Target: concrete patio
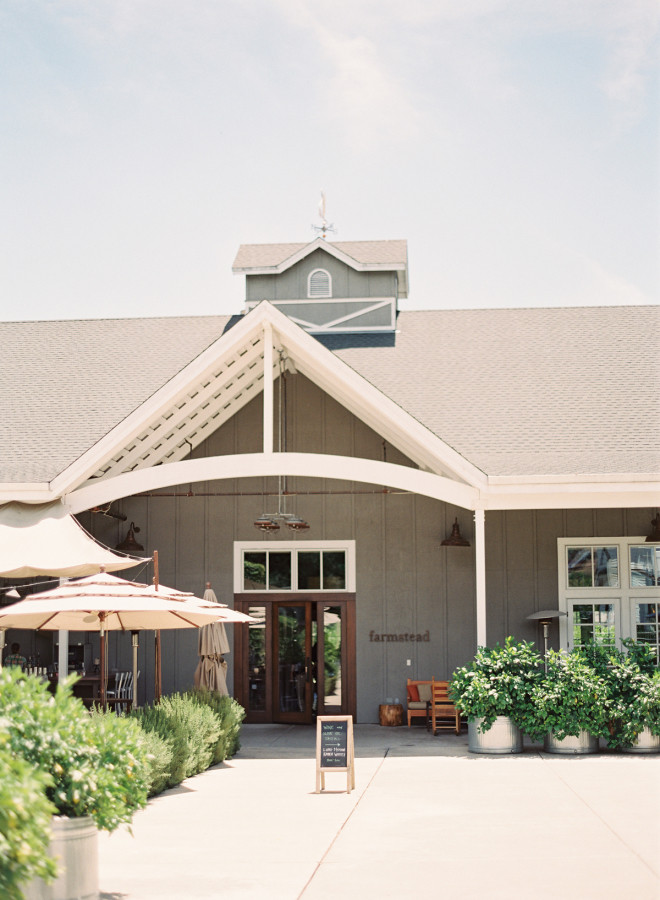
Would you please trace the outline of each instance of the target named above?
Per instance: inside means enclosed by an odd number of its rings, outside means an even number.
[[[315,794],[315,728],[256,724],[243,727],[241,752],[233,759],[155,798],[134,819],[132,836],[125,830],[99,837],[101,900],[187,900],[191,898],[245,898],[251,900],[307,900],[434,897],[593,900],[629,898],[652,900],[660,898],[660,762],[657,757],[606,752],[584,757],[552,756],[529,744],[518,756],[486,756],[467,753],[467,734],[432,736],[422,727],[355,726],[356,790],[347,795],[345,773],[328,774],[325,793]]]

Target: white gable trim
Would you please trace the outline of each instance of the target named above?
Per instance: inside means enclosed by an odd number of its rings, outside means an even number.
[[[357,260],[320,237],[316,239],[298,250],[293,254],[276,265],[266,266],[257,266],[233,267],[232,271],[237,274],[243,273],[252,275],[265,274],[280,274],[305,258],[318,249],[322,249],[330,255],[357,271],[406,271],[408,265],[404,262],[365,263]]]
[[[437,473],[451,476],[474,485],[486,486],[485,475],[333,354],[267,302],[263,301],[180,372],[150,398],[63,472],[50,484],[51,490],[57,496],[68,493],[82,484],[144,431],[145,424],[168,411],[217,368],[221,361],[235,354],[252,352],[259,343],[259,354],[264,354],[264,333],[272,326],[274,343],[284,348],[299,370],[422,468]],[[277,376],[277,367],[274,363],[271,378]]]

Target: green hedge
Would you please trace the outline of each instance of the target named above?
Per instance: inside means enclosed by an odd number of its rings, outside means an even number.
[[[176,786],[185,778],[199,773],[233,755],[239,747],[240,726],[245,714],[244,709],[232,698],[203,690],[192,690],[184,694],[174,694],[163,697],[158,704],[134,710],[129,716],[136,719],[146,734],[156,736],[160,742],[153,749],[152,778],[148,793],[152,796],[167,788]],[[171,760],[167,762],[167,753],[171,753]]]
[[[240,730],[245,714],[244,708],[233,698],[202,688],[198,688],[187,691],[187,695],[197,704],[208,706],[221,721],[221,731],[213,751],[213,764],[217,764],[233,757],[240,748]]]

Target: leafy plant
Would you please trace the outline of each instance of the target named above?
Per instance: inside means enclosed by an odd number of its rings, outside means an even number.
[[[155,731],[148,731],[140,726],[140,743],[146,753],[148,772],[148,797],[156,796],[168,787],[172,768],[173,750],[173,745],[171,740],[162,737]]]
[[[45,793],[61,816],[74,817],[91,816],[99,828],[113,831],[121,822],[130,822],[134,811],[146,804],[146,765],[136,735],[130,724],[116,716],[112,719],[91,716],[80,700],[72,696],[73,676],[63,681],[52,696],[44,683],[15,669],[0,671],[0,715],[8,721],[8,746],[11,752],[50,777]]]
[[[35,769],[24,760],[11,754],[9,749],[8,720],[0,720],[0,895],[7,900],[21,900],[23,894],[20,885],[34,878],[40,878],[48,882],[52,881],[57,871],[56,861],[48,856],[48,847],[50,839],[50,821],[55,808],[46,797],[45,790],[49,780],[47,775]]]
[[[129,718],[135,718],[146,735],[153,734],[164,743],[170,752],[170,759],[166,770],[159,775],[156,770],[149,789],[151,795],[179,784],[186,776],[186,770],[189,753],[188,738],[186,729],[183,724],[175,721],[157,705],[135,709],[130,712]]]
[[[568,652],[549,650],[546,658],[547,672],[532,690],[532,713],[528,719],[525,731],[536,740],[551,732],[559,741],[568,736],[577,737],[583,730],[597,737],[608,735],[609,695],[608,686],[585,652],[578,650]]]
[[[508,636],[503,647],[498,644],[494,648],[480,647],[471,663],[454,671],[449,688],[450,696],[459,711],[471,719],[482,718],[479,731],[487,733],[498,716],[509,716],[521,730],[527,732],[527,726],[534,713],[531,694],[542,673],[542,661],[532,642],[516,642]]]
[[[220,733],[213,749],[213,759],[212,764],[217,764],[232,757],[238,750],[240,746],[240,728],[245,715],[245,710],[237,701],[230,697],[202,688],[188,690],[187,695],[196,703],[208,706],[218,718],[220,723]]]
[[[606,651],[600,648],[595,652],[589,651],[595,669],[606,683],[608,692],[608,747],[632,747],[640,732],[647,726],[653,734],[660,734],[660,673],[656,670],[654,654],[648,646],[624,639],[626,652],[610,649]]]

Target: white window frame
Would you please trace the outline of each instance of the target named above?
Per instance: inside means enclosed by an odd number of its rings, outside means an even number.
[[[309,272],[307,284],[307,295],[309,299],[325,299],[332,298],[332,277],[329,271],[322,268],[317,268]],[[312,293],[311,285],[313,276],[318,273],[323,273],[327,278],[327,293]]]
[[[289,589],[270,591],[266,588],[264,593],[312,593],[316,594],[333,593],[355,593],[356,587],[356,570],[355,566],[356,552],[354,540],[342,541],[260,541],[240,541],[234,542],[234,593],[253,593],[245,591],[243,579],[243,561],[245,552],[272,552],[291,551],[304,552],[327,551],[345,551],[346,558],[345,588],[327,590],[322,588],[298,590],[296,585]],[[292,563],[292,580],[295,584],[297,573],[297,566]]]
[[[616,645],[619,649],[623,649],[622,640],[636,637],[635,618],[635,604],[639,602],[660,602],[660,586],[639,587],[631,585],[630,558],[630,546],[647,543],[645,537],[627,536],[614,537],[581,537],[561,538],[557,540],[558,558],[558,609],[568,614],[559,618],[560,647],[567,650],[573,647],[572,609],[574,604],[594,603],[610,603],[614,604]],[[567,554],[568,547],[607,547],[617,547],[618,557],[618,572],[619,586],[569,587],[568,583]]]

